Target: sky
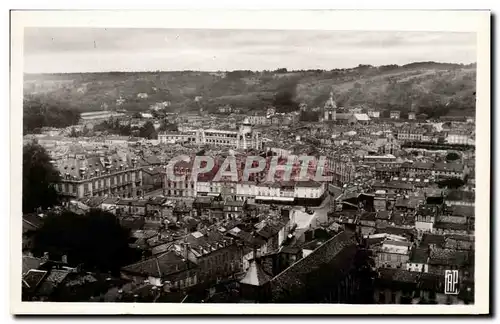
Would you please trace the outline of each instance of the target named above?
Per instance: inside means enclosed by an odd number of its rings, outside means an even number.
[[[214,71],[249,70],[274,70],[278,68],[297,69],[323,69],[348,68],[364,64],[368,64],[376,66],[390,64],[404,64],[421,61],[430,61],[467,64],[476,62],[476,33],[434,32],[404,32],[316,31],[266,30],[229,30],[185,29],[65,28],[26,28],[24,40],[24,65],[25,73],[53,73],[127,71],[170,71],[191,70]]]

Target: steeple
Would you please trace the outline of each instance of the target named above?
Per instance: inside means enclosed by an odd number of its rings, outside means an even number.
[[[324,106],[323,119],[323,121],[335,121],[336,119],[336,111],[337,107],[336,103],[333,99],[333,91],[331,91],[330,94],[329,98],[326,102]]]
[[[336,103],[333,98],[333,91],[331,91],[329,97],[329,98],[326,102],[324,108],[327,109],[336,109],[337,107]]]

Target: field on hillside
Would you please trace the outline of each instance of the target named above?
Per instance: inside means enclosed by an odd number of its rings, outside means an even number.
[[[395,65],[376,67],[362,65],[352,69],[292,71],[283,70],[258,72],[246,71],[236,71],[223,73],[197,72],[190,71],[180,72],[126,72],[36,75],[25,75],[25,96],[80,111],[92,111],[106,108],[126,109],[132,111],[145,111],[154,103],[167,101],[171,102],[170,111],[180,111],[197,110],[202,106],[205,110],[214,111],[217,107],[228,104],[240,108],[244,111],[260,111],[271,105],[278,104],[282,106],[306,103],[309,107],[322,106],[332,90],[338,105],[347,107],[357,105],[379,109],[399,109],[406,111],[413,106],[420,107],[427,112],[435,110],[442,114],[474,114],[476,76],[475,65],[468,66],[425,62],[399,66]],[[288,98],[281,103],[277,103],[278,98]]]

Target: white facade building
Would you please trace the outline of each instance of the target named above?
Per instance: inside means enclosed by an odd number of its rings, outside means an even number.
[[[223,146],[238,149],[262,149],[262,138],[260,132],[253,131],[249,123],[243,123],[238,131],[234,131],[210,129],[186,130],[182,132],[168,133],[162,133],[157,136],[161,144],[169,144],[177,142],[187,142],[199,145],[212,145]]]

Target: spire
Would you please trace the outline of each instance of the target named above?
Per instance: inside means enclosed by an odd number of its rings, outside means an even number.
[[[336,103],[333,98],[333,96],[334,94],[332,90],[329,95],[329,98],[325,104],[324,108],[327,109],[336,109],[337,107]]]

